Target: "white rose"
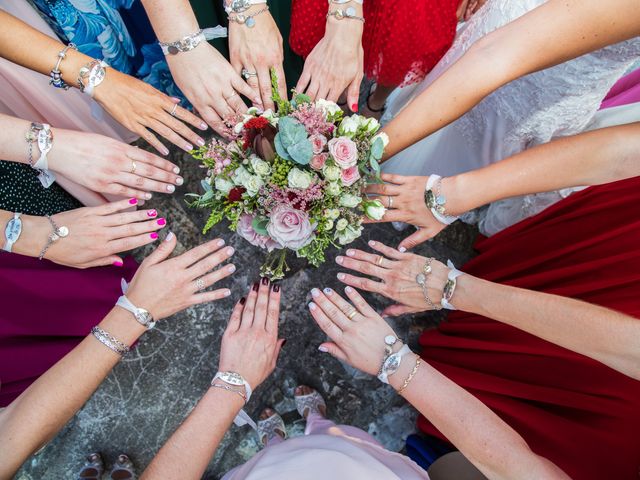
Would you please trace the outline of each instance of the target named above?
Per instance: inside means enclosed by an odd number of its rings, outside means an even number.
[[[346,229],[340,230],[336,230],[335,237],[341,245],[345,245],[350,243],[360,237],[363,227],[359,226],[355,227],[350,225],[345,228]]]
[[[366,129],[368,133],[371,133],[377,131],[380,127],[378,120],[372,117],[366,119],[363,123],[363,125]]]
[[[325,188],[325,193],[326,191],[327,195],[334,196],[339,196],[341,193],[341,186],[339,183],[335,182],[330,182]]]
[[[360,125],[360,121],[357,115],[352,115],[354,116],[347,117],[342,120],[338,129],[338,133],[351,138],[355,135]]]
[[[338,220],[335,225],[337,231],[341,231],[345,229],[349,226],[349,222],[346,219],[342,218]]]
[[[269,109],[267,109],[262,113],[262,117],[267,119],[272,126],[277,126],[279,118],[276,115],[273,110]]]
[[[264,184],[263,180],[260,176],[256,175],[251,175],[244,183],[242,186],[246,189],[248,194],[253,197],[257,194]]]
[[[260,111],[257,107],[253,107],[252,105],[247,111],[247,115],[252,116],[252,117],[258,115]]]
[[[366,216],[374,220],[381,220],[385,214],[387,209],[384,206],[379,200],[375,200],[371,201],[366,201],[363,205]]]
[[[239,185],[244,186],[244,185],[252,175],[251,174],[245,167],[241,166],[235,170],[233,179],[232,179],[236,185]]]
[[[239,135],[242,131],[244,127],[244,122],[241,122],[235,125],[233,130],[236,135]]]
[[[313,178],[310,173],[304,171],[294,167],[294,168],[289,171],[287,178],[289,187],[297,189],[307,189],[311,185]]]
[[[339,202],[339,206],[350,208],[354,208],[358,206],[361,202],[362,198],[356,195],[345,193],[340,197]]]
[[[330,219],[332,220],[336,220],[340,215],[340,210],[338,209],[329,209],[325,211],[325,216]]]
[[[324,226],[325,230],[330,230],[332,229],[334,225],[334,221],[330,219],[327,219],[325,222]]]
[[[377,134],[371,139],[371,144],[372,144],[379,138],[381,138],[383,142],[383,146],[386,148],[389,143],[389,139],[388,135],[384,132],[381,132]]]
[[[322,99],[318,99],[315,103],[315,106],[321,109],[324,113],[326,117],[337,114],[341,110],[340,106],[334,102]]]
[[[268,176],[271,172],[271,168],[269,164],[253,153],[249,158],[249,160],[254,171],[258,176],[264,177]]]
[[[232,188],[234,187],[234,183],[226,178],[222,177],[217,177],[215,180],[215,189],[227,195]]]
[[[326,180],[331,182],[339,180],[341,177],[341,170],[339,166],[333,165],[325,165],[322,172]]]

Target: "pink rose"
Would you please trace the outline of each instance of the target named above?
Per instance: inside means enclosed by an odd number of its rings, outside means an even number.
[[[310,167],[315,170],[317,171],[321,171],[325,164],[328,157],[328,153],[319,153],[321,154],[314,155],[310,163]]]
[[[358,157],[357,146],[353,141],[345,137],[332,138],[328,143],[329,151],[338,166],[344,169],[354,166],[357,162]]]
[[[243,214],[238,223],[236,233],[253,245],[261,248],[266,249],[270,252],[276,248],[281,248],[280,245],[269,237],[259,234],[253,229],[252,224],[254,217],[248,214]]]
[[[280,205],[272,211],[269,224],[267,226],[267,230],[272,239],[279,243],[282,247],[294,250],[298,250],[309,244],[314,239],[314,230],[315,226],[310,223],[308,215],[305,212],[291,208],[287,205]]]
[[[359,171],[357,166],[353,166],[346,169],[342,170],[341,175],[342,184],[348,187],[352,185],[361,178]]]
[[[319,154],[323,152],[324,148],[327,144],[327,140],[325,136],[318,134],[314,134],[309,137],[310,142],[311,141],[314,154]]]

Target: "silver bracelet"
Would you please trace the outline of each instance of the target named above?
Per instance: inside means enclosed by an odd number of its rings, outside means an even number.
[[[214,383],[212,382],[210,386],[210,387],[215,388],[220,388],[230,392],[232,392],[240,396],[245,404],[247,403],[247,399],[245,393],[242,392],[228,385],[226,385],[222,383]]]
[[[91,331],[94,337],[104,345],[119,355],[123,356],[128,353],[130,349],[127,345],[120,341],[112,335],[104,330],[97,326],[94,326]]]
[[[52,227],[53,231],[48,236],[47,242],[41,251],[39,256],[39,260],[42,260],[47,251],[53,243],[57,241],[61,238],[67,237],[70,233],[69,228],[65,226],[59,227],[51,216],[47,215],[46,216]]]
[[[62,76],[60,69],[61,62],[66,58],[66,53],[71,49],[78,51],[77,47],[74,43],[70,43],[62,49],[57,55],[57,61],[54,67],[50,73],[51,80],[50,80],[49,84],[56,88],[61,88],[67,91],[71,86],[63,81]]]
[[[243,25],[242,24],[249,28],[253,28],[256,23],[255,17],[265,12],[269,11],[269,7],[267,5],[266,7],[253,13],[249,15],[242,13],[235,14],[234,16],[230,15],[228,17],[229,21]]]
[[[427,277],[431,274],[432,270],[431,264],[435,258],[429,257],[426,261],[424,266],[422,272],[417,275],[415,281],[421,286],[425,300],[429,306],[434,310],[441,310],[443,307],[434,303],[430,298],[428,294],[427,285]]]
[[[77,81],[77,85],[81,92],[85,93],[91,97],[93,97],[95,88],[103,82],[106,76],[106,69],[109,65],[101,60],[93,60],[80,69]]]
[[[458,219],[458,217],[447,213],[445,207],[446,203],[446,199],[441,192],[441,186],[443,178],[438,175],[432,174],[428,180],[425,187],[424,200],[425,204],[430,210],[434,217],[442,224],[449,225]]]
[[[267,0],[232,0],[230,1],[225,1],[225,6],[224,6],[226,14],[235,13],[242,13],[250,8],[255,5],[259,4],[263,4],[267,2]]]
[[[451,310],[457,310],[450,302],[455,292],[457,284],[457,278],[464,273],[459,271],[449,259],[447,265],[450,269],[448,275],[448,279],[443,289],[443,296],[441,302],[442,307]]]
[[[363,23],[365,23],[365,18],[360,16],[356,15],[356,9],[353,7],[348,7],[345,9],[338,9],[328,12],[326,16],[328,20],[329,16],[334,16],[338,20],[349,19],[361,21]]]

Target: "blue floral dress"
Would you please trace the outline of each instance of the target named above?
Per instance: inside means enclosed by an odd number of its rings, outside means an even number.
[[[181,98],[186,105],[186,100],[174,82],[145,11],[140,0],[28,0],[36,9],[64,43],[73,42],[82,53],[97,59],[102,59],[118,71],[137,77],[170,96]]]

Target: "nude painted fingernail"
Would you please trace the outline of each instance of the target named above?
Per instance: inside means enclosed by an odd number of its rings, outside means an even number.
[[[205,143],[204,139],[200,138],[198,138],[196,142],[199,146],[204,146],[205,144]]]
[[[178,185],[182,185],[184,183],[184,179],[181,177],[177,177],[176,180],[176,184]]]
[[[134,205],[135,205],[139,202],[138,201],[136,198],[132,198],[129,200],[129,204]]]
[[[187,143],[188,144],[185,144],[183,148],[188,152],[191,152],[189,151],[193,150],[193,146],[192,145]]]
[[[149,217],[153,217],[157,216],[157,211],[154,209],[152,209],[147,211],[147,216]]]
[[[327,347],[321,345],[321,346],[318,347],[318,349],[319,351],[324,353],[328,353],[328,351]]]
[[[200,125],[200,129],[203,130],[207,130],[208,126],[206,123],[201,123]]]
[[[235,250],[233,247],[231,247],[226,250],[226,254],[230,256],[234,254]]]
[[[154,240],[158,238],[158,234],[155,232],[154,232],[150,234],[150,238]]]
[[[228,266],[228,270],[231,274],[232,273],[236,271],[236,269],[235,265],[232,265]]]
[[[224,239],[220,239],[217,243],[217,246],[221,247],[225,245],[225,241]]]
[[[146,200],[150,200],[151,199],[153,195],[151,193],[147,193],[144,195]]]
[[[117,267],[121,267],[123,266],[123,262],[121,261],[115,261],[114,260],[113,265]]]
[[[167,225],[166,224],[166,220],[163,218],[161,218],[157,220],[157,224],[161,226]]]
[[[336,263],[340,264],[340,266],[343,262],[344,258],[342,256],[338,256],[337,258],[336,256]]]
[[[337,277],[340,280],[344,280],[345,276],[345,274],[343,273],[339,273],[338,272]]]
[[[330,288],[326,288],[323,290],[326,295],[330,295],[332,294],[332,290]]]
[[[404,247],[400,247],[399,250],[399,252],[403,253],[406,252],[406,248]]]
[[[165,147],[162,147],[161,150],[160,150],[163,155],[167,155],[169,154],[169,150]]]
[[[308,305],[310,310],[314,311],[315,309],[316,311],[317,305],[315,303],[311,302]]]
[[[169,193],[173,193],[175,190],[175,186],[173,185],[168,185],[167,184],[166,189]]]
[[[350,257],[353,257],[355,255],[355,251],[353,249],[349,249],[348,251],[347,249],[346,255]]]
[[[345,292],[348,293],[352,293],[354,291],[352,287],[348,286],[345,288]]]
[[[368,242],[369,246],[373,246],[372,247],[376,245],[376,242],[372,240]]]
[[[223,293],[225,297],[227,297],[231,295],[231,291],[229,290],[225,290],[224,293]]]
[[[180,173],[180,168],[178,167],[174,167],[173,170],[174,173],[176,174]]]
[[[165,240],[166,242],[171,241],[174,237],[175,236],[173,232],[169,231],[165,238]]]

